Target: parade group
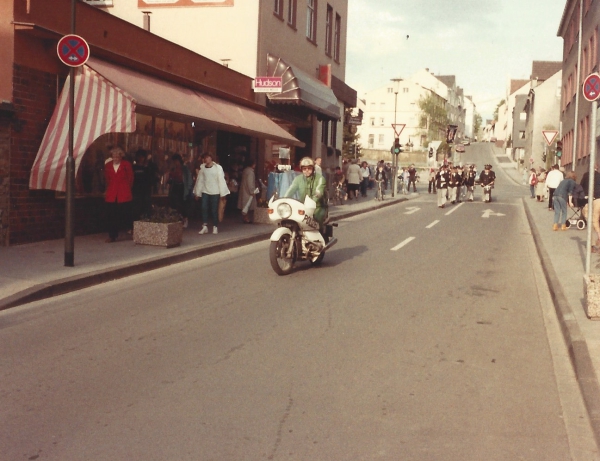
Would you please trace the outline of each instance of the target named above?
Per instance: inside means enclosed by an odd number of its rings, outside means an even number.
[[[496,176],[490,164],[486,164],[479,176],[475,164],[465,165],[455,165],[451,162],[446,162],[438,168],[429,168],[428,192],[437,194],[437,203],[439,208],[444,208],[448,202],[453,204],[465,201],[474,201],[476,185],[481,185],[483,192],[483,201],[488,202],[492,201],[491,192]],[[335,190],[334,199],[349,200],[367,196],[367,190],[373,188],[376,183],[381,182],[384,192],[391,188],[390,182],[393,176],[391,165],[380,160],[374,168],[365,161],[361,162],[354,160],[349,162],[344,161],[343,167],[337,167],[334,175],[333,184]],[[420,181],[420,175],[412,163],[409,167],[402,167],[398,174],[398,191],[407,194],[411,191],[417,192],[416,184]]]

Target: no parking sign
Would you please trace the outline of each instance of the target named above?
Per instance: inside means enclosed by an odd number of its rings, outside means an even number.
[[[83,38],[77,35],[70,34],[63,37],[59,40],[57,47],[57,53],[60,60],[66,65],[72,67],[79,67],[86,63],[90,55],[89,45],[87,43]]]

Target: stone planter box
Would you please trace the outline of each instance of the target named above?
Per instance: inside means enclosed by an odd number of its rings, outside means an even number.
[[[169,223],[158,223],[139,221],[135,221],[133,228],[133,239],[135,244],[139,244],[161,246],[168,248],[179,246],[182,242],[183,230],[183,222]]]
[[[254,210],[254,218],[253,222],[255,223],[264,224],[272,224],[272,222],[269,218],[268,212],[268,208],[258,207]]]
[[[600,320],[600,274],[591,274],[588,276],[584,274],[584,304],[587,317],[593,320]]]

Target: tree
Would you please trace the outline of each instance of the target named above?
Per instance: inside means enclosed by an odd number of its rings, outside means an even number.
[[[435,140],[440,140],[444,139],[446,129],[449,122],[448,114],[445,105],[445,100],[434,93],[430,93],[426,96],[422,96],[419,98],[418,105],[421,111],[420,118],[420,127],[426,135],[428,141]]]
[[[499,113],[499,108],[506,102],[505,99],[502,99],[497,105],[494,112],[494,120],[497,121],[498,121]]]
[[[478,137],[482,124],[482,119],[481,115],[477,112],[476,111],[474,118],[473,135],[474,137]]]

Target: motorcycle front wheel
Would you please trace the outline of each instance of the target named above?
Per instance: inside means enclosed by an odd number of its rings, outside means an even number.
[[[291,244],[292,244],[289,233],[281,236],[278,241],[271,241],[269,250],[270,262],[273,269],[278,275],[287,275],[292,272],[295,259],[295,257],[289,258],[287,256]]]

